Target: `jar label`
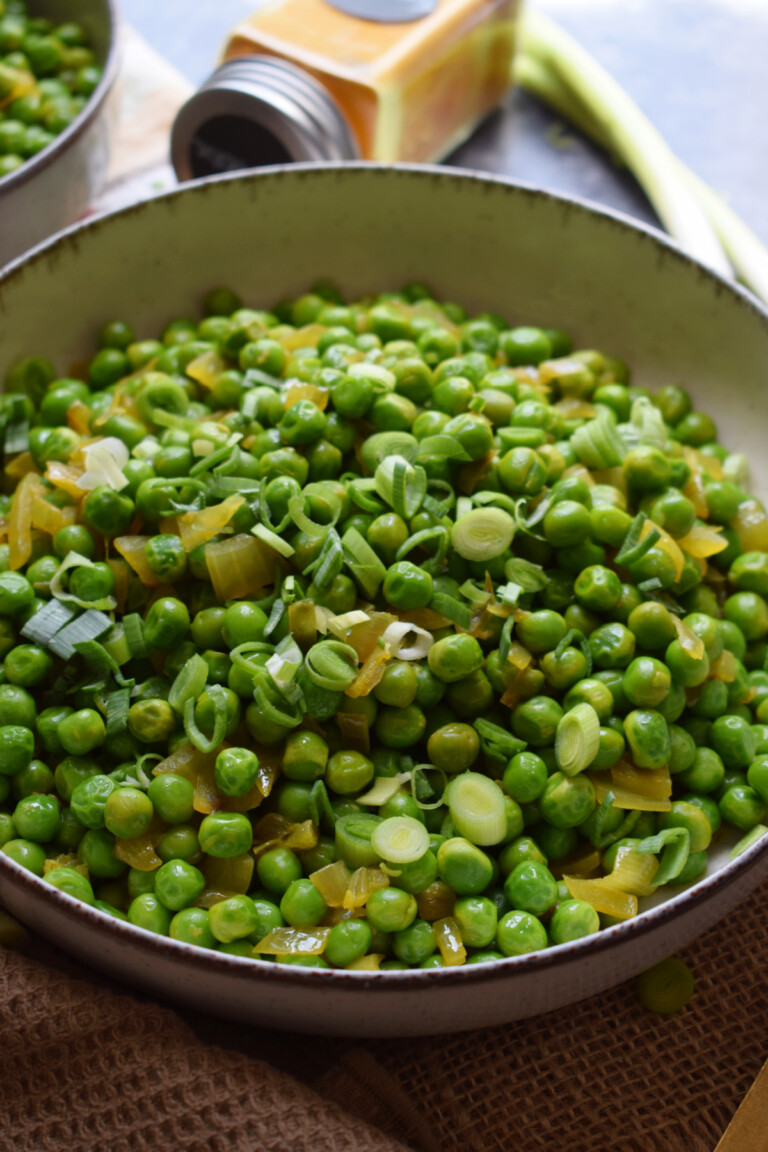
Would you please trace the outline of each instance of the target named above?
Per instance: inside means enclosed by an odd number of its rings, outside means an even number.
[[[439,0],[325,0],[332,6],[343,13],[366,20],[385,23],[403,23],[422,19],[431,14],[437,7]]]

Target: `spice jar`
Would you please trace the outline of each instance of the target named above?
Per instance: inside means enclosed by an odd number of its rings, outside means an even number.
[[[457,146],[499,102],[509,87],[518,0],[271,0],[234,28],[224,46],[221,65],[179,112],[172,131],[172,161],[180,179],[273,163],[367,159],[384,163],[436,161]]]

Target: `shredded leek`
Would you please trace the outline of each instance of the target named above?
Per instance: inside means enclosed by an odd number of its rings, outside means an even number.
[[[375,826],[371,835],[371,845],[374,851],[382,860],[392,864],[409,864],[422,858],[429,848],[429,834],[424,824],[412,817],[403,816],[386,818]]]
[[[22,626],[21,635],[37,644],[44,646],[49,646],[51,640],[57,632],[74,619],[76,614],[72,609],[56,600],[51,600]]]
[[[762,824],[759,824],[754,827],[743,837],[738,841],[729,854],[729,859],[734,859],[758,842],[768,831],[768,827]]]
[[[130,704],[130,689],[126,687],[114,691],[106,699],[106,728],[107,738],[118,735],[127,729]]]
[[[257,524],[251,529],[251,533],[286,558],[290,558],[294,553],[294,548],[285,540],[280,536],[262,524]]]
[[[507,814],[504,794],[493,780],[479,773],[467,771],[451,780],[444,794],[455,829],[462,836],[475,845],[487,846],[503,842],[507,832]]]
[[[206,685],[209,671],[208,665],[201,655],[196,654],[185,662],[175,678],[169,692],[168,702],[178,714],[183,715],[188,700],[197,700],[204,690]]]
[[[144,637],[143,621],[139,613],[132,613],[123,617],[122,622],[126,641],[130,650],[132,657],[143,658],[147,656],[148,650]]]
[[[95,640],[111,629],[112,625],[111,619],[101,612],[96,610],[88,610],[67,624],[49,639],[48,646],[55,654],[66,660],[70,659],[76,652],[76,645],[84,641]]]
[[[357,529],[352,527],[347,529],[341,539],[344,561],[366,596],[371,600],[375,599],[380,586],[386,575],[386,569],[382,561]]]
[[[470,628],[472,621],[472,611],[470,606],[459,601],[454,597],[444,593],[436,593],[430,602],[430,608],[439,613],[452,623],[466,630]]]
[[[621,465],[627,453],[627,446],[612,418],[604,408],[594,419],[586,421],[574,431],[570,441],[582,464],[589,468],[599,470]]]
[[[313,645],[306,654],[305,669],[308,676],[317,686],[331,691],[343,691],[351,685],[357,675],[358,659],[356,651],[350,646],[334,640],[323,640]]]
[[[690,834],[688,829],[680,827],[666,828],[654,836],[643,839],[634,849],[639,854],[662,854],[654,880],[655,885],[660,886],[676,879],[684,868],[690,853]]]
[[[196,700],[190,696],[185,701],[183,714],[184,728],[189,741],[200,751],[206,753],[211,752],[220,746],[226,733],[228,719],[227,698],[225,693],[221,686],[213,684],[207,690],[214,709],[214,723],[212,735],[209,739],[198,727],[194,715]]]
[[[494,759],[508,760],[526,748],[526,743],[495,723],[484,718],[479,718],[473,723],[480,739],[481,745],[485,754]]]
[[[387,456],[378,466],[374,476],[376,490],[396,514],[407,520],[416,515],[427,492],[427,476],[423,468],[413,466],[403,457],[399,455]]]
[[[115,597],[110,595],[94,601],[85,601],[69,593],[62,590],[62,578],[68,570],[78,567],[94,567],[93,562],[75,551],[70,551],[62,561],[50,581],[50,589],[51,595],[61,602],[75,605],[80,608],[86,609],[90,608],[107,611],[115,609],[117,605]]]

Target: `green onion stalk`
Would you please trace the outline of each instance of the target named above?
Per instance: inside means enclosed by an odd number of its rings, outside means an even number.
[[[668,232],[695,257],[722,275],[731,276],[733,270],[756,295],[768,303],[768,249],[727,204],[675,156],[659,133],[622,88],[573,38],[540,13],[527,11],[521,19],[518,51],[514,72],[516,82],[548,105],[634,173]]]

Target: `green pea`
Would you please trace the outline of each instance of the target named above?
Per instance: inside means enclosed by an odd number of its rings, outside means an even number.
[[[67,866],[59,866],[48,872],[44,877],[45,881],[57,889],[78,900],[89,905],[93,905],[95,900],[93,889],[87,878],[74,868]]]
[[[557,899],[557,885],[549,869],[544,865],[535,861],[523,861],[507,877],[504,884],[504,891],[513,909],[539,915],[549,910]],[[499,939],[500,948],[506,952],[504,947]]]
[[[671,688],[671,675],[666,666],[658,660],[652,657],[643,656],[635,659],[628,665],[624,673],[622,685],[625,696],[634,705],[647,708],[654,708],[664,700]]]
[[[317,924],[327,912],[328,908],[319,891],[309,879],[297,879],[290,884],[283,895],[280,904],[280,912],[287,924],[294,927],[311,926]]]
[[[129,905],[127,914],[129,922],[148,931],[161,935],[168,935],[171,921],[171,913],[152,892],[138,893]]]
[[[504,956],[515,956],[537,951],[547,946],[547,933],[541,921],[527,911],[510,911],[499,920],[496,938],[498,946]]]
[[[719,801],[719,806],[723,819],[744,831],[748,831],[765,820],[768,806],[759,793],[749,785],[733,784],[724,792]]]
[[[38,876],[43,877],[46,855],[45,850],[37,843],[17,837],[6,842],[0,850],[16,863]]]
[[[371,946],[372,932],[370,927],[365,920],[353,920],[343,921],[335,925],[331,929],[326,943],[325,956],[328,962],[336,967],[345,967],[364,956]]]
[[[86,830],[78,845],[77,854],[78,862],[85,865],[92,876],[109,879],[118,877],[128,870],[126,864],[117,858],[114,851],[115,839],[105,828]]]
[[[710,730],[710,739],[712,746],[722,759],[726,769],[746,769],[754,758],[756,750],[756,740],[750,724],[737,716],[724,715],[714,721]]]
[[[549,929],[551,938],[554,944],[567,943],[593,934],[600,929],[600,920],[598,914],[592,906],[585,901],[576,899],[570,899],[562,902],[558,905],[551,919]]]
[[[291,884],[302,877],[302,871],[301,862],[296,854],[289,849],[277,847],[260,854],[256,862],[256,871],[260,882],[267,891],[277,896],[282,896]]]
[[[180,909],[172,918],[169,927],[169,934],[171,938],[182,942],[206,948],[215,948],[216,940],[210,928],[209,913],[206,909],[188,907]]]
[[[415,897],[399,888],[392,886],[372,892],[366,905],[367,921],[376,932],[399,932],[409,927],[416,918],[418,909]]]
[[[583,775],[569,777],[561,772],[555,772],[548,780],[544,790],[538,802],[541,813],[547,823],[557,828],[574,828],[588,818],[596,805],[594,787],[589,779]]]
[[[436,939],[433,927],[429,922],[417,918],[406,928],[394,933],[392,947],[396,957],[411,967],[422,965],[433,952],[436,946]]]
[[[437,855],[437,866],[441,879],[459,895],[479,895],[490,884],[493,874],[493,867],[490,857],[478,847],[459,837],[452,837],[440,845]]]
[[[555,700],[544,696],[534,696],[529,700],[517,706],[512,713],[512,728],[515,735],[537,748],[545,747],[553,743],[556,731],[563,714],[563,709]]]
[[[523,752],[515,755],[509,762],[503,776],[503,784],[504,788],[511,798],[521,804],[527,804],[539,799],[543,793],[547,783],[548,771],[545,762],[535,753]]]
[[[59,801],[55,796],[34,794],[20,800],[13,811],[13,823],[20,838],[37,843],[45,844],[53,840],[59,831],[61,822]]]
[[[208,855],[218,858],[229,858],[241,855],[250,850],[253,839],[253,831],[249,820],[244,814],[233,812],[213,812],[203,818],[199,830],[199,840],[202,851]]]

